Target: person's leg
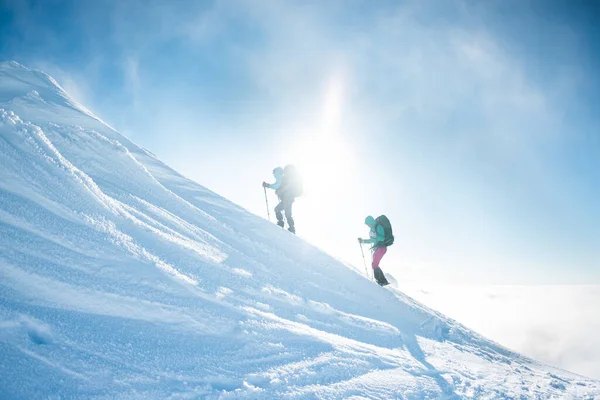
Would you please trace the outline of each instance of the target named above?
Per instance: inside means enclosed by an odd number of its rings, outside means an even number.
[[[373,254],[373,261],[372,265],[373,269],[373,274],[378,284],[383,286],[389,284],[383,272],[379,266],[380,261],[387,251],[386,246],[381,248],[377,248]]]
[[[274,209],[277,221],[277,225],[283,228],[284,226],[283,216],[282,212],[284,209],[284,201],[280,199],[280,201],[278,204]]]
[[[293,233],[295,233],[295,224],[292,215],[292,206],[294,202],[294,198],[289,198],[285,203],[285,209],[284,207],[285,212],[285,216],[289,226],[288,230]]]
[[[387,248],[385,247],[380,247],[375,250],[373,254],[372,264],[372,268],[374,269],[379,267],[379,264],[382,258],[385,254],[387,252]]]

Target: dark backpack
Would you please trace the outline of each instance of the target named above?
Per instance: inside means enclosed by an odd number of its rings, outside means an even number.
[[[294,197],[300,197],[303,193],[303,184],[302,179],[297,169],[293,165],[289,165],[284,168],[284,181],[285,191],[290,194]]]
[[[375,219],[376,224],[375,225],[375,232],[377,232],[377,226],[380,225],[384,230],[384,236],[385,238],[382,244],[387,247],[394,243],[394,238],[390,221],[385,215],[381,215]]]

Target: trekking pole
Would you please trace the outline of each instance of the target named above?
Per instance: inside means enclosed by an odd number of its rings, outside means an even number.
[[[270,213],[269,209],[268,200],[266,189],[266,187],[263,187],[264,191],[266,204],[268,217],[269,223],[270,221]]]
[[[361,242],[359,242],[360,247],[364,265],[367,278],[371,279],[370,278],[368,272],[367,266],[364,254],[363,247]]]

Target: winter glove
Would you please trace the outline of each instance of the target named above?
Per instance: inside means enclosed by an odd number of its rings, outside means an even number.
[[[362,238],[358,238],[358,241],[361,245],[363,243],[363,239]]]
[[[263,182],[262,185],[265,189],[266,188],[270,186],[269,185],[267,182]]]

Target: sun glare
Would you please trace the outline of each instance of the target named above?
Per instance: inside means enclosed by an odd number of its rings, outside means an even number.
[[[350,172],[353,168],[352,144],[348,141],[341,129],[342,121],[344,117],[344,96],[345,82],[344,75],[338,72],[332,75],[325,88],[321,108],[321,117],[318,121],[314,131],[304,135],[300,135],[301,139],[292,146],[294,150],[291,159],[301,172],[304,180],[304,195],[301,200],[301,206],[297,207],[297,214],[305,224],[303,231],[305,235],[316,242],[323,239],[322,223],[339,203],[343,199],[347,198],[351,189]]]

